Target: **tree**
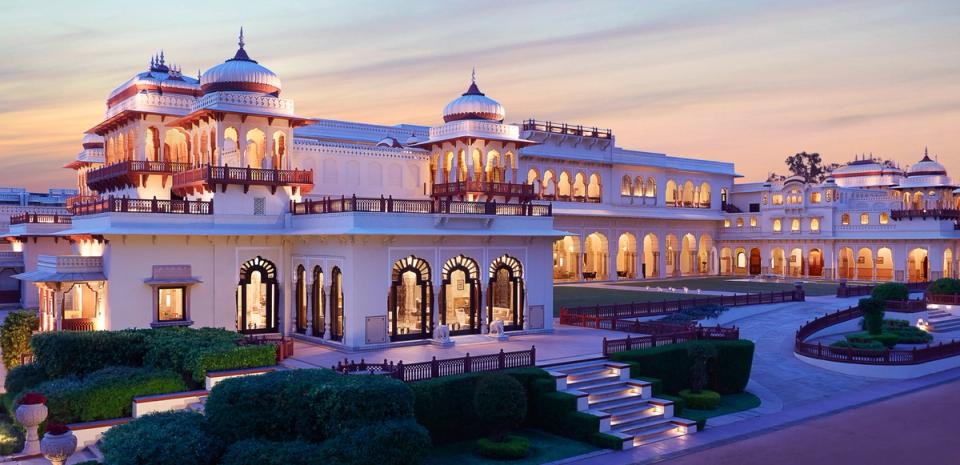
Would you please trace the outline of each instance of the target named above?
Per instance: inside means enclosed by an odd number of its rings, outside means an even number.
[[[708,381],[708,370],[707,366],[709,361],[717,357],[717,351],[714,345],[701,341],[690,342],[688,349],[688,355],[692,362],[690,369],[690,379],[691,385],[690,392],[696,394],[701,392]]]
[[[492,439],[497,442],[502,442],[506,439],[508,430],[515,428],[521,424],[527,414],[526,393],[522,384],[515,379],[507,375],[497,373],[483,376],[478,382],[474,395],[474,407],[482,423],[488,428],[492,435]]]
[[[804,151],[786,158],[785,162],[790,172],[794,175],[803,177],[806,182],[821,182],[826,178],[828,171],[824,165],[819,153],[808,153]]]

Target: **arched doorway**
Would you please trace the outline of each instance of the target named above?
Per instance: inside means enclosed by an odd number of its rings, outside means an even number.
[[[812,277],[823,277],[823,255],[820,249],[811,249],[808,253],[808,275]]]
[[[775,274],[784,275],[786,274],[786,266],[785,251],[781,248],[774,248],[771,252],[771,273]]]
[[[761,253],[759,248],[751,248],[750,252],[749,267],[749,275],[760,275],[762,271],[762,258]]]
[[[700,236],[698,249],[697,250],[697,271],[701,274],[715,274],[715,268],[716,252],[713,245],[712,237],[708,234],[704,234]]]
[[[488,298],[489,321],[493,321],[503,320],[505,330],[518,330],[522,328],[525,290],[522,265],[515,257],[504,255],[491,262],[489,269]]]
[[[237,309],[237,324],[238,332],[246,334],[268,333],[277,332],[277,323],[276,312],[278,300],[278,286],[276,268],[272,262],[258,256],[242,264],[240,271],[240,277],[236,291]]]
[[[580,248],[580,241],[578,236],[566,236],[553,244],[553,276],[555,281],[574,281],[579,279],[579,270],[581,253]]]
[[[432,331],[432,288],[430,268],[426,261],[415,256],[411,255],[394,263],[392,270],[388,312],[389,324],[389,330],[391,341],[398,341],[430,338]]]
[[[801,248],[793,248],[791,252],[789,259],[789,275],[792,277],[801,277],[803,274],[803,254]]]
[[[668,234],[666,237],[666,275],[669,277],[679,275],[679,245],[676,236],[672,234]]]
[[[654,234],[651,233],[644,236],[643,243],[643,273],[645,277],[658,277],[660,272],[658,263],[660,254],[659,250],[658,237]]]
[[[443,265],[441,274],[442,282],[440,292],[440,322],[447,325],[452,335],[462,334],[479,333],[481,320],[481,304],[479,267],[476,261],[463,255],[459,255],[450,259]]]
[[[691,234],[688,233],[683,236],[682,240],[680,258],[680,271],[683,276],[694,274],[696,270],[695,264],[696,260],[697,246],[695,237]]]
[[[894,279],[894,262],[891,248],[883,247],[877,250],[876,265],[876,279],[879,280],[889,281]]]
[[[322,337],[324,333],[325,303],[326,303],[323,286],[324,278],[322,269],[318,266],[314,266],[312,274],[312,294],[311,299],[312,331],[312,335],[316,337]]]
[[[301,334],[305,334],[307,329],[307,295],[306,272],[303,265],[299,265],[296,270],[295,283],[295,304],[296,308],[295,325],[295,331]]]
[[[330,340],[339,341],[343,339],[345,333],[344,316],[344,297],[342,281],[342,273],[339,267],[334,266],[331,272],[330,299],[330,309],[331,313],[330,318]]]
[[[608,279],[608,244],[606,236],[596,232],[587,236],[585,240],[583,275],[584,279],[591,279],[604,280]]]
[[[857,279],[866,280],[874,280],[873,271],[874,267],[873,254],[872,250],[868,248],[862,248],[858,251],[856,264],[857,272]]]
[[[952,278],[954,275],[953,250],[949,249],[944,250],[943,271],[942,277]]]
[[[720,253],[720,275],[728,275],[733,273],[733,266],[734,264],[731,249],[727,247],[722,247]],[[737,249],[738,253],[743,253],[741,249]]]
[[[928,253],[926,249],[922,248],[915,248],[910,251],[908,257],[908,281],[913,282],[924,282],[929,281],[929,268]]]
[[[617,272],[618,278],[632,279],[636,277],[637,249],[637,244],[635,236],[630,233],[622,233],[618,239],[617,266]]]

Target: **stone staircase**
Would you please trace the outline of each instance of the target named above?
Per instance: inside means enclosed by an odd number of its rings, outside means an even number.
[[[946,332],[960,330],[960,316],[949,312],[940,308],[935,309],[928,309],[928,315],[927,322],[931,331],[934,332]]]
[[[623,449],[630,448],[694,432],[696,428],[696,422],[673,416],[673,402],[652,397],[652,386],[649,382],[630,379],[629,365],[602,359],[545,367],[556,378],[558,391],[569,393],[577,397],[578,410],[600,417],[600,431],[621,438]]]

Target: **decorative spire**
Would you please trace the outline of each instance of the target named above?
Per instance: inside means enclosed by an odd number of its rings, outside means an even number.
[[[920,161],[930,161],[931,159],[929,158],[928,151],[928,147],[925,146],[924,153],[924,158]]]
[[[244,37],[243,27],[241,25],[238,43],[239,47],[235,55],[231,60],[226,60],[229,61],[235,60],[242,61],[250,61],[256,63],[252,58],[251,60],[244,49],[245,44]]]
[[[161,49],[159,61],[160,66],[161,65],[165,64],[165,61],[163,49]]]
[[[240,49],[243,49],[245,44],[244,39],[243,27],[241,25],[240,30],[239,39],[238,44]]]
[[[472,70],[471,79],[471,84],[466,93],[462,94],[463,96],[470,95],[478,95],[482,96],[484,95],[479,89],[476,82],[476,77],[475,66]]]
[[[473,67],[472,70],[471,79],[472,83],[476,83],[476,74],[475,67]]]

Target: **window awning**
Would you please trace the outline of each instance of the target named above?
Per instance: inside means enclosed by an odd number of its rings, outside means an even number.
[[[22,281],[39,282],[86,282],[107,281],[102,272],[79,272],[73,273],[55,272],[43,270],[34,271],[17,274],[11,277]]]

